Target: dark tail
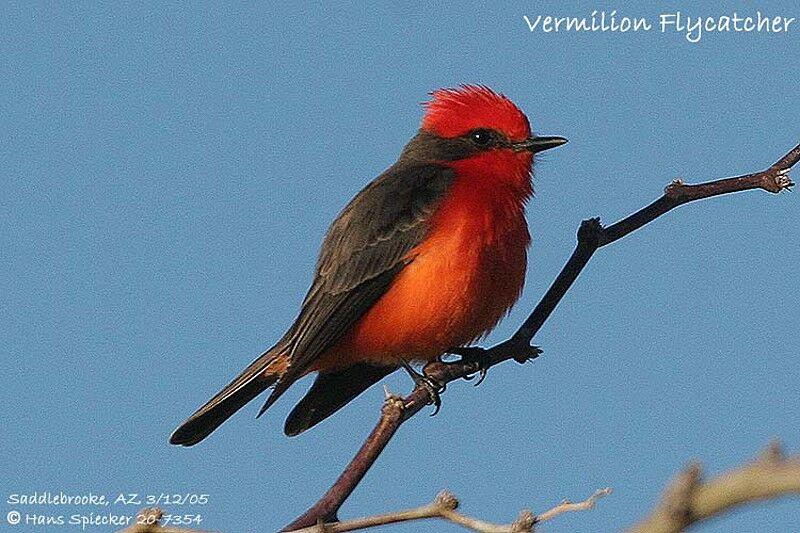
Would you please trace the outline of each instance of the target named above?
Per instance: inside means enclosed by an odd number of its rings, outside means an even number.
[[[200,408],[175,430],[171,436],[169,442],[176,445],[191,446],[200,442],[242,407],[277,381],[284,369],[270,367],[283,367],[285,362],[284,347],[280,342],[250,364],[242,373],[204,405]]]
[[[354,365],[341,371],[330,373],[319,373],[313,385],[306,395],[295,407],[287,418],[284,429],[287,436],[294,436],[303,432],[329,417],[370,387],[392,372],[396,370],[396,367],[375,366],[363,363]]]

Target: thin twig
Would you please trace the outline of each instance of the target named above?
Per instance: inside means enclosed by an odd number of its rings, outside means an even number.
[[[679,533],[693,524],[711,518],[731,509],[745,504],[792,494],[800,496],[800,455],[785,458],[777,444],[772,444],[760,457],[750,463],[721,475],[706,482],[702,482],[702,467],[696,463],[691,464],[675,478],[667,488],[660,503],[649,516],[632,527],[626,533]]]
[[[611,489],[606,488],[597,491],[585,501],[576,503],[563,502],[552,509],[540,515],[535,515],[529,511],[522,511],[517,519],[509,524],[496,524],[465,515],[457,511],[459,503],[456,497],[447,491],[440,492],[432,503],[411,509],[339,522],[325,523],[320,522],[315,525],[292,531],[291,533],[341,533],[402,522],[429,519],[443,519],[480,533],[528,533],[533,531],[534,525],[551,519],[563,513],[590,510],[595,506],[597,500],[611,493]]]
[[[538,523],[550,520],[563,513],[587,510],[593,509],[599,499],[608,495],[612,492],[611,488],[598,489],[592,496],[582,502],[575,502],[565,501],[548,511],[537,516],[535,521]]]
[[[542,299],[511,338],[473,357],[450,363],[435,362],[427,365],[425,371],[430,378],[443,385],[455,380],[467,377],[509,359],[524,362],[538,356],[540,352],[529,344],[551,314],[597,249],[620,239],[682,204],[714,196],[755,189],[776,193],[789,189],[794,185],[788,175],[788,170],[800,160],[800,143],[789,152],[765,171],[693,185],[689,185],[677,180],[667,186],[663,196],[651,204],[611,226],[603,227],[597,218],[583,221],[579,227],[577,245],[572,255]],[[340,508],[373,464],[401,424],[430,403],[431,399],[428,389],[419,386],[403,399],[392,396],[384,403],[380,420],[365,442],[337,480],[320,499],[302,515],[285,527],[283,531],[295,530],[314,525],[320,520],[327,522],[335,521]]]

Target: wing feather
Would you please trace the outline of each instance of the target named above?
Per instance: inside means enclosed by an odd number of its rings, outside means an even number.
[[[366,187],[347,205],[328,230],[318,260],[314,280],[304,301],[299,315],[289,332],[290,366],[273,391],[262,411],[269,407],[314,361],[344,335],[387,290],[396,276],[410,260],[406,255],[425,238],[430,218],[453,179],[452,169],[440,164],[398,163],[389,169]]]

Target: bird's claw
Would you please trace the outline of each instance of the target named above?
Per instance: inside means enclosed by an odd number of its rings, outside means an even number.
[[[434,410],[430,416],[435,416],[440,411],[441,405],[441,399],[440,394],[446,390],[446,386],[433,380],[427,376],[423,376],[417,384],[423,386],[426,390],[430,398],[430,404],[434,405]]]
[[[462,358],[457,363],[471,363],[475,365],[478,378],[474,385],[476,387],[482,383],[487,376],[488,368],[483,365],[482,358],[487,350],[481,347],[456,347],[448,351],[448,353],[460,356]],[[470,374],[463,379],[472,380],[475,376],[475,374]]]
[[[430,399],[429,404],[435,405],[435,411],[429,416],[435,416],[439,412],[441,405],[441,399],[440,394],[446,391],[446,385],[435,380],[424,374],[424,368],[422,373],[413,368],[408,362],[402,360],[401,364],[414,382],[416,387],[423,387],[427,392]]]
[[[475,384],[476,387],[483,382],[487,375],[488,369],[484,360],[487,349],[479,347],[457,347],[449,350],[448,353],[460,356],[462,358],[457,363],[470,363],[475,365],[475,370],[478,374],[478,379]],[[514,341],[505,349],[512,349],[514,354],[513,359],[520,363],[524,363],[533,360],[543,353],[541,349],[537,346],[532,346],[526,341],[522,342]],[[474,373],[463,378],[469,380],[474,379]]]

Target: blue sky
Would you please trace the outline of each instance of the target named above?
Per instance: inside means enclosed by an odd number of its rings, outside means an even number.
[[[524,295],[487,342],[504,340],[534,306],[571,252],[578,222],[592,215],[613,222],[653,200],[675,176],[693,182],[761,170],[800,141],[797,70],[791,59],[800,55],[800,24],[787,33],[709,33],[693,45],[681,33],[531,33],[522,15],[588,16],[595,9],[653,18],[679,10],[697,17],[756,13],[747,3],[533,3],[486,4],[407,2],[401,6],[342,4],[333,9],[286,1],[278,7],[261,4],[5,4],[0,10],[0,357],[2,414],[0,531],[34,531],[5,523],[8,494],[45,490],[109,494],[208,493],[210,502],[201,509],[173,508],[172,512],[201,512],[203,529],[239,532],[276,530],[302,512],[337,476],[377,419],[383,392],[377,387],[315,429],[293,440],[282,436],[283,419],[310,382],[296,385],[264,418],[253,420],[259,405],[249,405],[200,446],[184,450],[166,444],[173,428],[284,332],[294,317],[310,278],[320,240],[329,222],[353,194],[390,164],[417,129],[428,91],[467,82],[487,84],[516,100],[539,133],[564,135],[571,143],[539,158],[529,218],[533,240]],[[341,512],[343,519],[423,504],[444,487],[461,497],[464,511],[494,521],[511,521],[522,508],[544,511],[564,498],[579,499],[606,485],[616,489],[595,511],[565,516],[541,528],[550,532],[614,531],[632,523],[652,506],[666,481],[690,459],[700,459],[711,475],[743,462],[773,438],[800,450],[799,275],[798,198],[752,191],[685,206],[598,253],[536,339],[546,354],[531,365],[499,365],[477,390],[465,382],[449,387],[439,416],[419,415],[406,424]],[[797,500],[768,504],[708,524],[702,532],[738,530],[743,519],[761,531],[800,530]],[[759,9],[773,16],[800,17],[795,2],[774,2]],[[455,525],[395,525],[391,531],[457,531]],[[386,380],[391,390],[408,391],[409,379],[398,374]],[[114,513],[134,513],[138,507],[113,506]]]

